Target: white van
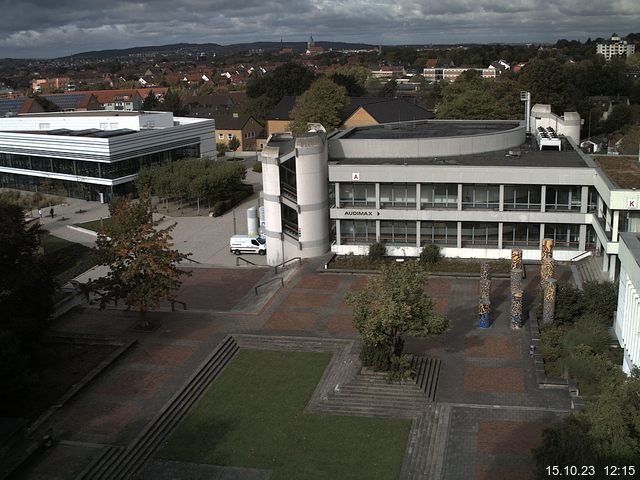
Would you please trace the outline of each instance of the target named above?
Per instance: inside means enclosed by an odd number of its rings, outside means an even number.
[[[230,239],[230,252],[239,255],[242,253],[257,253],[261,255],[266,255],[266,243],[264,238],[246,235],[233,235]]]

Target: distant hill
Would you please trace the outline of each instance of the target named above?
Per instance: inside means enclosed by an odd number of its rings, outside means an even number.
[[[307,46],[306,42],[254,42],[226,45],[221,45],[214,43],[195,44],[184,43],[156,46],[149,46],[84,52],[72,55],[74,58],[85,59],[91,58],[100,59],[150,54],[165,55],[183,53],[198,54],[202,52],[208,54],[225,55],[241,53],[261,49],[266,52],[278,51],[282,47],[292,48],[299,51],[305,50]],[[370,49],[377,47],[373,45],[358,43],[332,42],[316,42],[316,45],[321,46],[326,50],[359,49]]]

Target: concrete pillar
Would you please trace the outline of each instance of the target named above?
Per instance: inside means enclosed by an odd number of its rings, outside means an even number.
[[[587,186],[582,186],[581,195],[581,204],[580,213],[587,213],[588,211],[588,205],[589,187]]]
[[[541,188],[541,212],[545,212],[546,206],[546,185],[542,185]]]
[[[611,254],[609,260],[609,281],[615,281],[616,271],[617,259],[617,255],[613,254]]]
[[[611,210],[609,209],[607,209],[605,217],[605,231],[611,231],[612,219]]]
[[[419,247],[421,246],[421,238],[420,221],[416,221],[416,246]]]
[[[335,202],[335,206],[336,208],[340,208],[340,184],[339,182],[335,182],[334,187]]]
[[[518,269],[522,269],[523,253],[521,249],[515,249],[511,251],[511,269],[513,270]]]
[[[554,277],[555,273],[555,261],[551,258],[546,258],[542,260],[541,267],[541,290],[544,290],[550,279]]]
[[[599,218],[603,218],[604,214],[603,213],[604,204],[602,199],[599,194],[597,198],[597,217]]]
[[[480,282],[480,303],[489,303],[491,294],[491,265],[489,261],[481,261]]]
[[[457,248],[460,249],[462,248],[462,222],[458,221],[460,222],[457,222]]]
[[[541,250],[541,260],[544,260],[546,258],[552,258],[553,256],[553,239],[548,238],[544,238],[542,241]]]
[[[280,153],[278,146],[271,146],[267,145],[260,154],[260,159],[262,166],[263,192],[265,219],[265,230],[267,253],[267,263],[270,265],[276,265],[284,261],[284,252],[281,214],[279,157]]]
[[[542,242],[545,237],[545,225],[546,224],[542,223],[540,225],[540,235],[539,244],[539,248],[541,248]]]
[[[422,184],[418,183],[416,185],[416,210],[420,210],[421,208],[421,185]]]
[[[458,201],[457,210],[460,211],[462,210],[463,192],[463,186],[462,184],[458,184]]]
[[[380,196],[380,185],[379,183],[375,183],[375,207],[378,211],[381,207]],[[379,236],[379,231],[378,233],[378,238]]]
[[[503,224],[504,223],[500,222],[498,224],[498,249],[502,249],[503,247]]]
[[[586,241],[587,229],[587,225],[580,225],[579,230],[579,247],[578,247],[580,251],[585,251],[586,249]]]
[[[296,138],[295,146],[296,154],[296,170],[298,217],[300,256],[306,258],[319,256],[329,251],[330,246],[329,231],[328,182],[328,151],[325,133],[317,133],[313,135],[309,134]]]
[[[340,220],[336,219],[337,220],[331,220],[336,223],[335,224],[336,228],[335,227],[336,241],[336,245],[341,245],[341,224]]]
[[[517,293],[513,293],[511,297],[511,325],[510,325],[512,329],[518,329],[522,328],[523,322],[523,295],[522,291]]]
[[[381,234],[380,227],[380,220],[376,220],[375,222],[376,226],[376,241],[380,241]]]
[[[609,266],[609,255],[605,253],[605,251],[603,247],[602,264],[602,271],[604,272],[608,272]]]
[[[617,243],[618,239],[619,221],[620,211],[616,210],[614,210],[612,216],[612,241]]]
[[[553,323],[555,316],[555,306],[557,291],[557,280],[553,278],[550,278],[547,283],[546,287],[544,291],[543,310],[543,323],[548,324]]]
[[[504,184],[500,184],[499,187],[499,210],[500,212],[504,211]]]

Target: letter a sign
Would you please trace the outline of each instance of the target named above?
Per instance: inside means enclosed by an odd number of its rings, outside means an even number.
[[[352,181],[358,181],[360,180],[360,176],[359,173],[352,173]]]

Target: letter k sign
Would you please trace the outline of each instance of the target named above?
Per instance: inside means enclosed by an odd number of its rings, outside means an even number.
[[[629,209],[633,209],[637,208],[637,200],[635,199],[629,199],[628,202],[628,207]]]

